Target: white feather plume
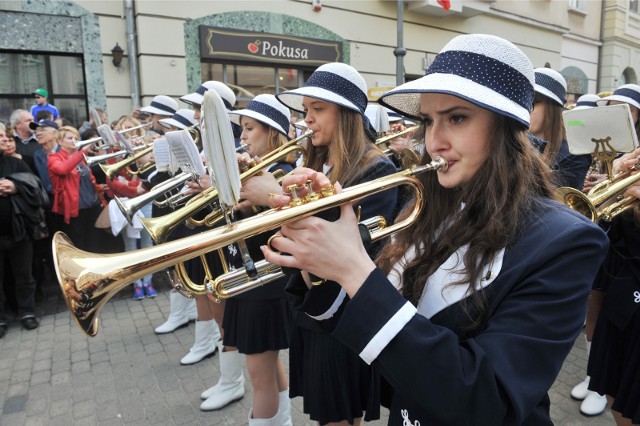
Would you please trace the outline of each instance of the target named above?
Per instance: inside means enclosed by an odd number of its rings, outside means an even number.
[[[205,92],[201,108],[201,128],[203,149],[206,156],[209,173],[216,182],[220,203],[227,206],[236,205],[240,197],[240,191],[241,185],[239,169],[236,158],[235,143],[230,120],[224,104],[222,100],[215,90],[209,90]]]

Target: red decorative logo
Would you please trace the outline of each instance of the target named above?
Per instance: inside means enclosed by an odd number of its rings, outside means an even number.
[[[247,45],[248,50],[252,53],[254,54],[258,52],[259,50],[259,46],[261,43],[261,41],[259,40],[254,41],[256,42],[252,42]]]

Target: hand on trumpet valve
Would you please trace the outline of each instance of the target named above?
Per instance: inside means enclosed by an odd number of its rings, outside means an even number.
[[[413,150],[413,143],[411,137],[399,137],[392,139],[389,143],[388,148],[396,154],[400,153],[402,150],[406,149]]]
[[[317,217],[309,217],[284,224],[276,235],[270,239],[270,245],[273,249],[265,245],[261,247],[267,261],[286,268],[296,268],[325,279],[338,282],[351,297],[357,291],[375,266],[364,248],[358,228],[358,221],[353,208],[353,203],[345,203],[340,206],[340,217],[333,223]],[[341,185],[336,182],[335,193],[342,193]],[[332,248],[340,247],[341,256],[336,256]],[[327,178],[320,173],[323,177],[322,181]]]
[[[330,181],[324,174],[309,168],[302,167],[298,167],[290,174],[284,177],[282,181],[282,185],[281,196],[279,191],[274,191],[269,194],[269,206],[273,208],[283,207],[289,205],[303,204],[309,197],[314,198],[319,195],[325,196],[333,192],[333,186]]]
[[[407,128],[406,127],[402,121],[395,123],[391,125],[389,129],[386,133],[387,135],[391,135],[405,130]]]
[[[590,173],[592,174],[588,174],[583,185],[582,192],[584,193],[588,193],[594,186],[603,181],[607,178],[606,174]]]
[[[208,188],[212,187],[211,179],[209,175],[202,175],[196,180],[191,180],[186,182],[185,185],[190,188],[184,192],[185,195],[189,195],[198,193]]]
[[[614,159],[613,166],[613,176],[621,172],[640,170],[640,148],[633,151],[623,155],[615,160]]]
[[[247,170],[255,164],[254,159],[252,159],[249,153],[245,152],[243,153],[236,153],[236,157],[239,167],[240,171],[243,172]]]

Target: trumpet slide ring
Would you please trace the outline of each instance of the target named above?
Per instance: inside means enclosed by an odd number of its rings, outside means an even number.
[[[275,232],[272,236],[271,235],[267,241],[267,247],[272,251],[279,253],[279,252],[277,249],[273,248],[271,244],[273,239],[274,239],[277,237],[284,237],[280,231]]]

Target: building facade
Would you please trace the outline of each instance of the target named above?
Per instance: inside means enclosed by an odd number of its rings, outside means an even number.
[[[273,93],[300,86],[319,64],[336,60],[349,63],[361,72],[369,85],[371,101],[396,83],[396,49],[398,41],[398,2],[379,0],[362,1],[294,0],[266,1],[196,1],[88,0],[68,1],[30,0],[26,1],[0,1],[0,23],[4,36],[0,41],[0,119],[6,120],[8,111],[33,104],[32,91],[39,86],[48,88],[53,102],[73,123],[85,120],[90,107],[106,108],[111,120],[128,113],[136,106],[148,105],[154,95],[163,94],[177,98],[196,89],[203,80],[222,80],[236,91],[240,106],[259,93]],[[404,80],[420,77],[437,52],[455,35],[467,33],[490,33],[506,38],[520,47],[531,59],[535,67],[549,66],[563,73],[568,82],[569,102],[582,94],[611,89],[625,81],[632,82],[638,69],[637,13],[630,9],[628,0],[589,1],[585,0],[534,1],[478,0],[452,1],[448,11],[435,0],[404,1],[401,35],[406,54],[403,58]],[[113,62],[116,44],[124,50],[123,60],[116,66]]]

